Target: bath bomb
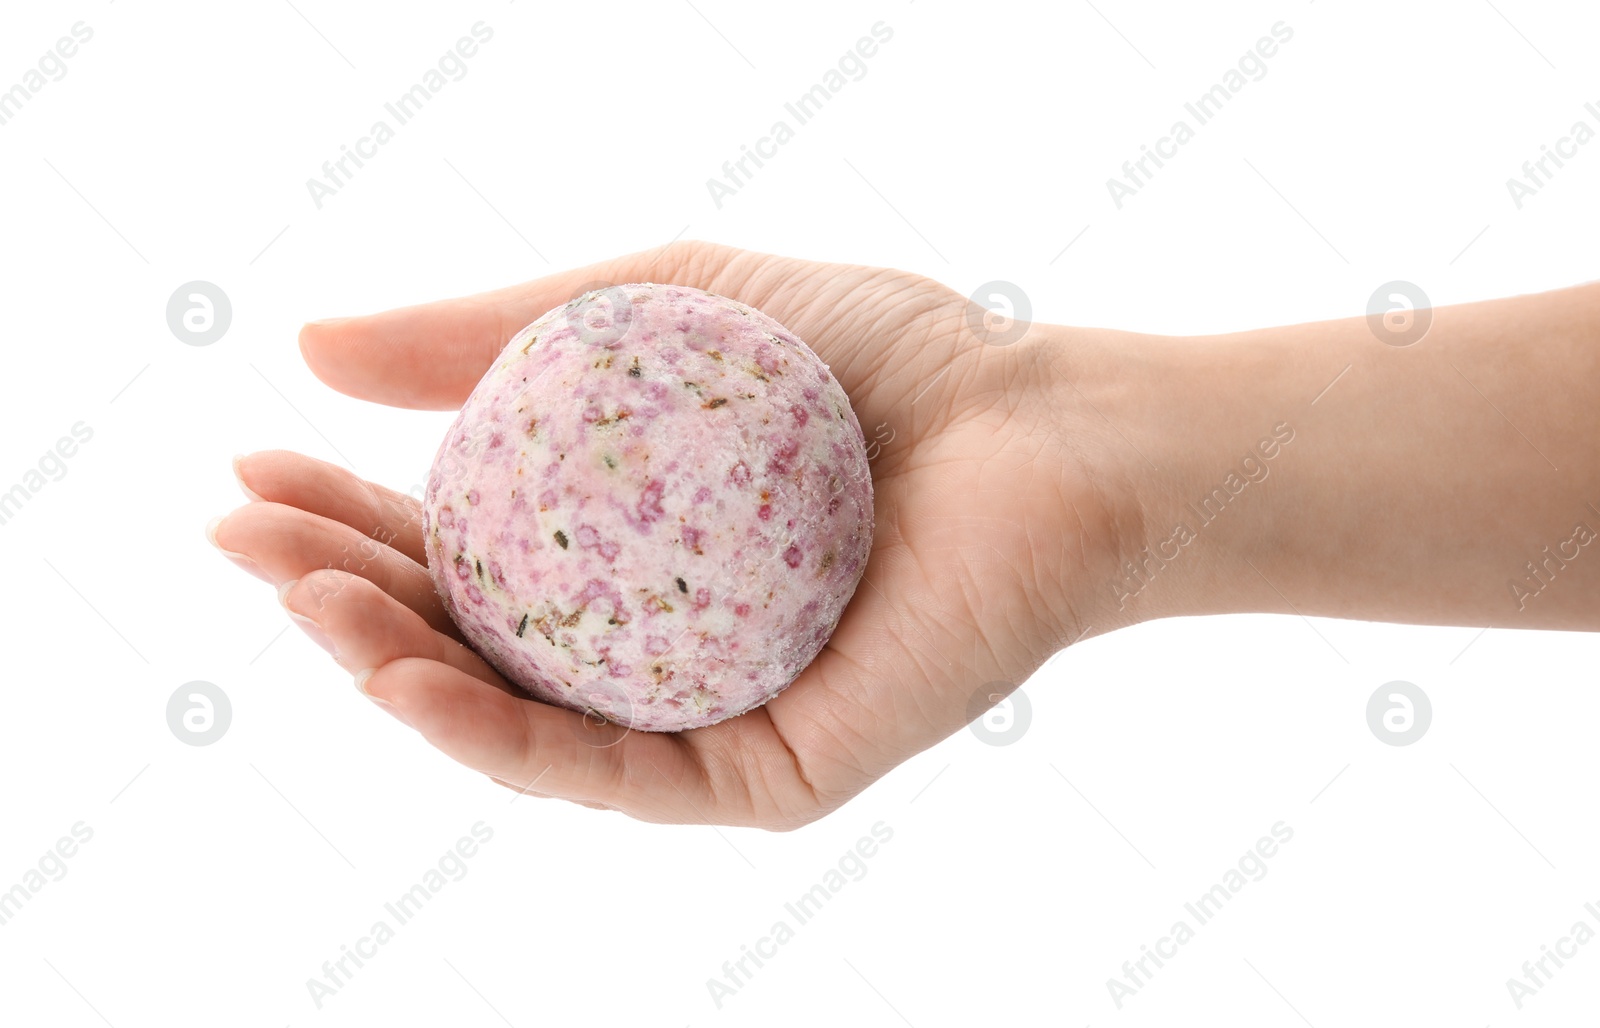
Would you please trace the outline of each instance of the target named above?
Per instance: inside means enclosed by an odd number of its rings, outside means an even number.
[[[714,724],[769,701],[804,669],[829,639],[864,570],[873,535],[873,492],[863,434],[845,392],[816,353],[780,323],[745,304],[688,287],[631,283],[592,291],[543,315],[513,338],[469,397],[437,453],[423,503],[428,568],[447,609],[471,645],[506,678],[540,700],[641,730],[674,731]]]

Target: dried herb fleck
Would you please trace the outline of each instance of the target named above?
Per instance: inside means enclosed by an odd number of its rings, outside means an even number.
[[[562,530],[556,530],[554,534],[554,539],[563,550],[567,549],[569,544],[568,538]]]

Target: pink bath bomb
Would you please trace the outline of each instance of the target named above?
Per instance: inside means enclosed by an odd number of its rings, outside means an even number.
[[[735,301],[687,287],[635,283],[594,291],[545,314],[514,337],[468,399],[437,453],[423,507],[429,569],[444,603],[470,644],[506,678],[541,700],[642,730],[673,731],[714,724],[764,703],[788,685],[825,645],[864,571],[873,533],[873,492],[862,430],[841,385],[807,345],[767,315]]]

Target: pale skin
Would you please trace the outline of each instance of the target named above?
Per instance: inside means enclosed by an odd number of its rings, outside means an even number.
[[[210,526],[211,541],[248,570],[279,586],[283,604],[372,698],[449,756],[512,789],[620,811],[647,821],[797,828],[834,810],[904,760],[955,732],[1066,645],[1139,622],[1178,615],[1266,612],[1476,627],[1600,630],[1600,284],[1434,310],[1428,334],[1407,346],[1385,344],[1362,318],[1187,339],[1035,324],[1008,346],[970,321],[967,297],[912,272],[804,261],[688,241],[468,298],[306,325],[299,343],[312,372],[336,390],[374,402],[425,410],[456,409],[514,332],[593,283],[652,281],[699,287],[761,308],[808,342],[842,383],[875,450],[876,534],[866,573],[829,644],[789,688],[763,707],[709,728],[674,734],[631,732],[525,698],[461,642],[426,573],[418,503],[329,463],[279,450],[239,458],[234,470],[251,502]]]

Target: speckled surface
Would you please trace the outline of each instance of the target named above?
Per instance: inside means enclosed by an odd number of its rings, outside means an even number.
[[[514,337],[467,401],[437,454],[423,506],[429,570],[454,620],[477,650],[504,675],[539,699],[574,709],[593,709],[615,722],[643,730],[673,731],[712,724],[764,703],[785,686],[820,652],[865,568],[873,531],[873,494],[862,430],[842,388],[814,352],[777,322],[744,304],[687,287],[635,283],[592,292],[541,317]]]

